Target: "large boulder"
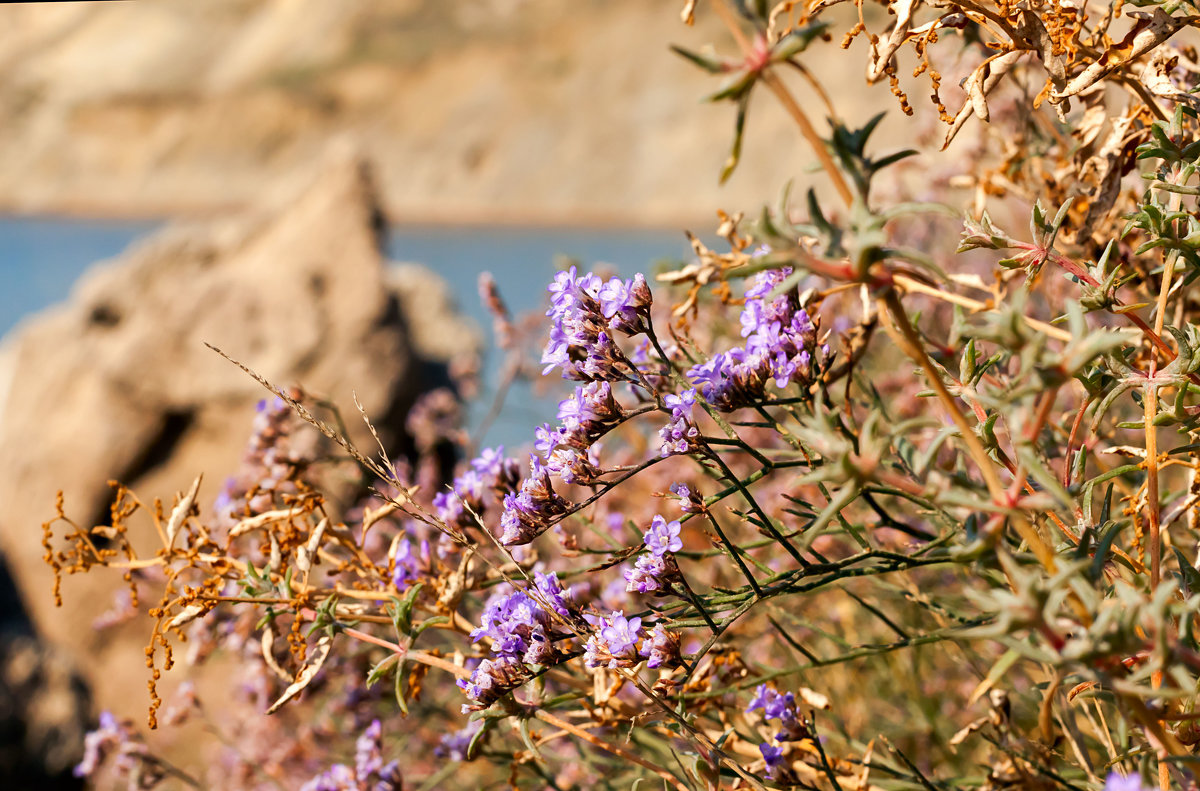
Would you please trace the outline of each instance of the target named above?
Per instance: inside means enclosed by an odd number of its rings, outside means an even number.
[[[360,448],[375,448],[353,405],[352,391],[375,421],[385,443],[404,448],[403,417],[421,391],[444,383],[445,361],[436,343],[413,344],[404,304],[413,298],[404,276],[390,271],[380,247],[383,224],[367,170],[355,156],[339,154],[298,194],[274,200],[237,217],[172,226],[84,277],[68,303],[36,317],[16,329],[0,350],[0,545],[38,632],[74,656],[88,676],[105,678],[95,689],[98,705],[129,704],[130,695],[144,696],[145,673],[135,641],[145,641],[146,624],[140,619],[125,636],[95,633],[91,621],[111,606],[120,575],[92,573],[64,579],[65,608],[53,605],[51,573],[42,560],[41,524],[53,515],[56,491],[64,491],[67,513],[84,527],[105,522],[113,493],[107,482],[116,479],[132,486],[146,502],[185,490],[198,473],[206,474],[201,500],[210,504],[224,478],[238,467],[256,401],[268,395],[257,382],[203,345],[215,344],[272,381],[335,400]],[[419,319],[427,334],[440,324],[448,337],[473,338],[446,303],[439,312],[424,304]]]

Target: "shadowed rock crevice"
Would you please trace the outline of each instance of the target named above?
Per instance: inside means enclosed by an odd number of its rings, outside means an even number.
[[[4,557],[0,553],[0,776],[6,789],[46,789],[56,791],[81,788],[83,784],[70,772],[80,758],[90,701],[86,685],[62,653],[38,640],[13,581]]]

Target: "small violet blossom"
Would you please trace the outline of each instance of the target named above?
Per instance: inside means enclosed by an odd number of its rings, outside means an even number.
[[[647,549],[655,556],[662,557],[669,552],[676,552],[682,549],[682,541],[680,537],[681,526],[679,521],[668,522],[660,515],[655,515],[650,528],[645,535],[644,539]]]
[[[774,746],[768,743],[763,743],[758,746],[766,765],[767,776],[774,778],[778,770],[784,765],[783,748]]]
[[[660,445],[660,455],[664,457],[672,455],[684,454],[696,449],[699,431],[691,417],[696,401],[696,389],[690,389],[680,394],[664,396],[664,404],[671,410],[672,420],[659,431]]]
[[[800,740],[807,737],[808,732],[802,721],[798,717],[794,695],[790,692],[782,694],[766,684],[761,684],[756,689],[755,695],[746,709],[747,713],[758,710],[762,710],[764,720],[779,720],[783,729],[774,736],[775,740],[780,742]]]
[[[631,666],[638,658],[637,643],[641,636],[641,621],[640,617],[626,618],[621,611],[615,611],[607,618],[598,618],[594,616],[585,616],[596,630],[589,638],[585,647],[584,662],[590,668],[605,667],[614,668]]]
[[[1136,772],[1123,776],[1115,771],[1111,771],[1107,777],[1105,782],[1104,791],[1144,791],[1144,789],[1140,775]]]
[[[678,521],[667,522],[661,515],[656,515],[644,537],[644,542],[648,552],[637,560],[633,568],[624,570],[627,591],[648,594],[665,592],[670,584],[678,575],[678,568],[671,553],[679,551],[683,546],[680,536],[681,526]]]
[[[402,791],[403,784],[398,762],[394,760],[385,763],[382,753],[382,728],[379,720],[373,720],[356,741],[355,763],[353,767],[343,764],[336,764],[301,787],[301,791]]]
[[[663,666],[672,667],[679,664],[680,658],[679,638],[675,633],[667,631],[660,623],[651,632],[648,639],[644,640],[639,655],[647,659],[647,668],[656,669]]]

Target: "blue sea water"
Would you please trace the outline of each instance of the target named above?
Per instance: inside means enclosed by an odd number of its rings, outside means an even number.
[[[155,221],[97,221],[36,217],[0,217],[0,308],[0,335],[9,331],[21,318],[67,298],[75,281],[92,263],[118,256],[132,241],[158,227]]]
[[[489,334],[492,320],[478,299],[478,276],[486,270],[492,273],[513,314],[544,310],[546,287],[564,256],[577,259],[584,268],[603,263],[621,273],[651,272],[658,260],[678,260],[690,255],[690,247],[682,232],[665,230],[396,226],[389,231],[388,254],[393,260],[423,264],[444,276],[451,285],[461,310]],[[92,263],[113,257],[160,224],[153,221],[93,221],[73,219],[13,217],[0,219],[0,335],[8,331],[23,317],[67,298],[75,281]],[[503,411],[480,440],[485,445],[504,444],[512,450],[531,441],[534,426],[554,418],[554,397],[538,394],[525,382],[512,389]],[[494,352],[485,355],[482,398],[468,410],[469,428],[476,428],[488,410],[500,361]]]

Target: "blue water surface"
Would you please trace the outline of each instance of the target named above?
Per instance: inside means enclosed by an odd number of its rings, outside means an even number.
[[[36,217],[0,217],[0,308],[0,336],[10,330],[21,318],[67,298],[75,281],[92,264],[118,255],[133,241],[160,225],[155,221],[99,221]]]
[[[491,319],[478,298],[478,277],[483,271],[491,271],[511,312],[544,311],[547,286],[565,257],[576,259],[584,269],[603,264],[626,276],[639,271],[651,274],[658,262],[690,257],[690,247],[683,233],[669,230],[476,227],[431,227],[397,226],[390,230],[387,253],[392,260],[422,264],[441,274],[450,283],[460,309],[490,335]],[[91,264],[117,256],[133,242],[161,225],[155,221],[106,221],[35,217],[9,217],[0,219],[0,335],[11,329],[22,318],[67,298],[75,281]],[[518,383],[510,393],[503,411],[479,439],[483,445],[505,444],[512,450],[531,441],[534,426],[554,419],[554,404],[561,394],[540,394],[526,383]],[[482,397],[468,409],[469,427],[474,435],[490,406],[501,360],[489,347],[485,359]]]

